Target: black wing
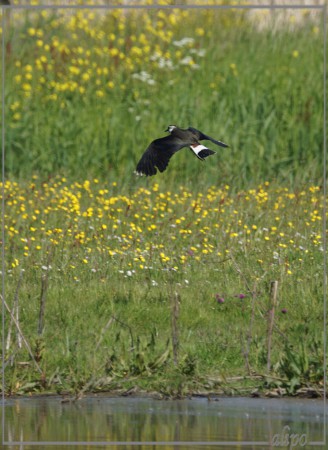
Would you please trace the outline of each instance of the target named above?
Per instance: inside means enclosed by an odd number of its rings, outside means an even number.
[[[192,131],[195,135],[198,140],[209,140],[214,143],[222,147],[228,147],[228,145],[220,141],[216,140],[209,136],[196,129],[192,127],[189,127],[188,130]]]
[[[151,176],[157,173],[156,167],[161,173],[165,170],[168,165],[170,159],[173,155],[175,153],[185,146],[185,144],[177,142],[176,138],[170,135],[165,137],[154,140],[148,147],[142,156],[136,167],[136,173],[142,175]]]

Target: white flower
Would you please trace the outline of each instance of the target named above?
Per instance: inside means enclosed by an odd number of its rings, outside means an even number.
[[[183,65],[190,65],[194,63],[193,58],[190,56],[186,56],[186,57],[181,60],[180,59],[180,64]]]
[[[170,59],[161,57],[161,58],[158,59],[158,67],[160,68],[164,68],[173,69],[173,64],[171,60]]]
[[[193,58],[189,55],[180,60],[180,64],[183,65],[188,66],[188,65],[193,69],[199,69],[200,66],[194,62]]]
[[[151,85],[153,85],[155,84],[155,80],[152,79],[150,75],[150,74],[144,71],[139,72],[141,73],[136,73],[132,74],[132,78],[145,82]]]
[[[200,57],[201,57],[205,56],[206,52],[206,50],[204,49],[190,49],[190,53],[195,54]]]
[[[150,58],[151,61],[155,61],[161,58],[161,55],[157,52],[155,52]]]
[[[194,43],[194,39],[192,38],[186,37],[184,38],[183,38],[179,41],[173,41],[173,45],[177,46],[178,47],[183,47],[187,45],[190,45]]]

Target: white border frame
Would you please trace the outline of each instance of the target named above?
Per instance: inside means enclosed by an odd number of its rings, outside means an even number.
[[[323,413],[324,419],[323,434],[323,441],[313,441],[307,442],[306,446],[326,446],[326,430],[326,327],[327,307],[326,303],[327,279],[327,267],[326,208],[327,185],[326,180],[326,136],[326,104],[327,94],[326,90],[327,34],[327,5],[294,4],[282,5],[277,4],[257,5],[197,5],[193,4],[187,5],[160,5],[156,4],[148,5],[61,5],[0,5],[3,13],[7,10],[14,10],[27,9],[31,10],[58,9],[82,9],[87,10],[96,9],[117,10],[115,9],[133,10],[144,9],[148,10],[161,9],[186,9],[193,10],[202,9],[225,10],[230,9],[241,10],[256,9],[261,10],[268,9],[272,10],[285,9],[302,9],[309,10],[313,9],[323,11],[323,31],[324,35],[323,50],[323,89],[324,93],[323,104],[324,109],[323,126],[324,141],[323,152],[323,173],[324,185],[323,189],[324,201],[323,213],[324,275],[323,289],[324,311],[323,323],[324,335],[324,384]],[[5,441],[5,399],[4,352],[2,352],[2,384],[3,388],[1,400],[2,408],[2,446],[22,445],[63,446],[83,445],[94,446],[114,445],[121,446],[133,445],[138,446],[145,445],[168,446],[242,446],[273,446],[272,442],[260,441],[218,441],[214,442],[166,441],[152,441],[146,442],[134,441],[117,441],[97,442],[73,441],[69,442],[61,441]],[[5,255],[4,246],[5,242],[4,219],[4,209],[5,205],[4,196],[5,170],[5,56],[5,34],[6,22],[4,13],[2,15],[2,81],[1,85],[2,91],[2,172],[2,219],[1,223],[2,227],[1,236],[3,245],[1,254],[2,266],[2,348],[5,348],[4,328],[5,322]]]

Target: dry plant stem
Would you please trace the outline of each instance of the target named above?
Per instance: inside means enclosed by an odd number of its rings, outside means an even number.
[[[112,316],[113,321],[114,320],[122,326],[127,328],[129,331],[131,339],[131,350],[134,351],[135,349],[134,344],[134,340],[132,331],[131,327],[127,324],[123,322],[114,316]]]
[[[274,321],[275,309],[277,302],[278,281],[272,281],[270,287],[270,304],[268,318],[268,331],[267,338],[268,336],[267,363],[267,371],[270,372],[271,368],[271,349],[272,337],[273,327]]]
[[[47,273],[41,275],[41,285],[40,306],[39,314],[38,329],[38,335],[41,335],[43,331],[44,325],[44,316],[45,308],[46,298],[48,287],[48,272],[45,272]]]
[[[12,313],[7,303],[3,298],[2,295],[0,295],[2,300],[3,301],[6,308],[10,315],[11,319],[16,327],[17,330],[20,335],[25,346],[38,371],[42,374],[44,374],[43,373],[40,367],[35,359],[32,351],[24,335],[21,330],[19,323],[16,320],[16,319]]]
[[[250,347],[252,339],[252,334],[253,326],[255,318],[255,300],[256,296],[255,292],[257,283],[255,283],[253,289],[250,288],[248,281],[245,275],[242,271],[231,253],[230,252],[230,256],[233,263],[237,272],[241,275],[244,280],[247,290],[251,294],[252,298],[252,309],[250,322],[249,327],[247,334],[247,340],[245,349],[242,342],[240,343],[243,347],[243,353],[245,360],[245,362],[249,375],[251,375],[251,368],[249,362],[249,358],[248,358],[250,351]],[[242,340],[242,336],[241,339]]]
[[[15,314],[17,323],[19,323],[19,297],[18,295],[23,275],[23,271],[21,271],[20,274],[15,293],[12,312],[13,317]],[[8,351],[10,347],[11,341],[11,336],[13,321],[11,318],[9,325],[8,333],[6,343],[6,351]],[[17,336],[17,340],[18,346],[20,349],[22,347],[22,343],[20,334],[18,332]]]
[[[41,274],[41,284],[40,305],[39,315],[38,326],[38,335],[42,335],[43,330],[44,326],[44,314],[45,310],[46,298],[48,290],[48,284],[49,272],[47,269],[46,273]],[[46,266],[49,267],[54,255],[54,249],[50,249],[50,247],[48,247],[47,252],[48,254]]]
[[[106,324],[102,329],[100,333],[100,336],[96,345],[95,350],[96,351],[98,350],[99,346],[103,339],[105,333],[107,329],[108,329],[115,319],[114,317],[110,317],[110,318]]]
[[[173,356],[174,364],[176,365],[178,364],[179,342],[179,334],[178,325],[179,311],[180,297],[178,293],[174,291],[174,293],[171,297],[171,320],[172,338]]]

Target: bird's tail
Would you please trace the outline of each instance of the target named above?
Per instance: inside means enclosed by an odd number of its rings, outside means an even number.
[[[207,157],[211,155],[216,153],[216,152],[209,149],[203,145],[201,144],[197,144],[195,145],[191,145],[190,148],[193,152],[199,159],[203,160]]]

